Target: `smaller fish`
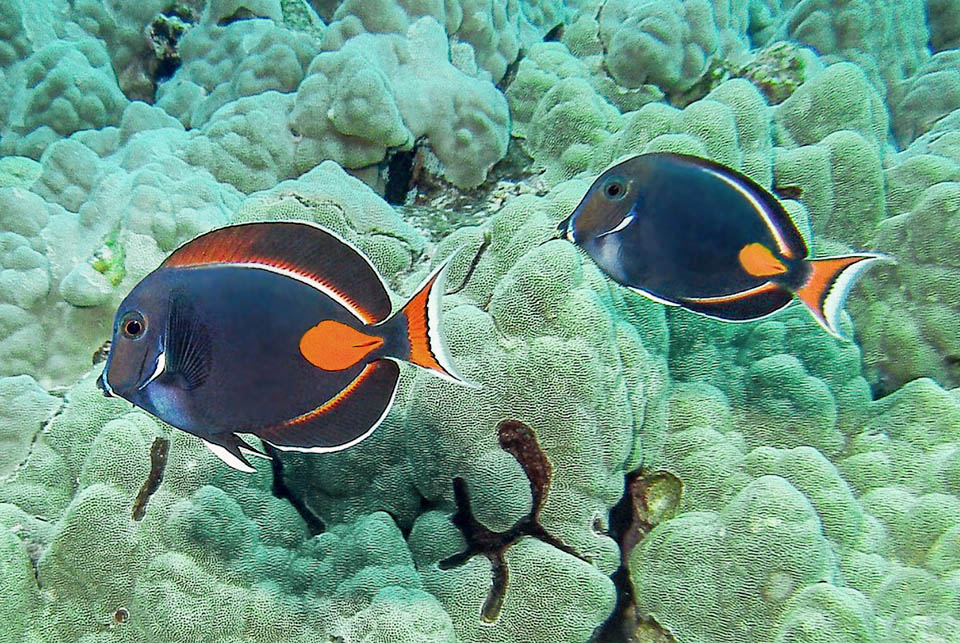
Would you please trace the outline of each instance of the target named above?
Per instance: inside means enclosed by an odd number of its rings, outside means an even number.
[[[470,385],[455,370],[440,333],[440,301],[444,291],[446,262],[437,268],[403,307],[394,313],[386,286],[368,259],[335,233],[304,221],[240,224],[208,232],[180,247],[132,289],[116,312],[112,343],[98,384],[106,396],[120,396],[169,424],[196,436],[230,467],[247,472],[255,471],[242,453],[262,455],[236,434],[250,433],[279,449],[315,453],[344,450],[369,436],[387,415],[397,390],[401,362],[411,363],[453,382]]]
[[[595,181],[573,213],[559,225],[558,233],[585,251],[615,281],[652,300],[724,321],[739,322],[761,319],[787,306],[795,295],[828,333],[841,339],[839,317],[848,292],[867,267],[878,261],[893,261],[887,255],[869,252],[809,259],[806,242],[777,198],[742,173],[707,159],[676,153],[652,153],[632,157],[606,170]]]

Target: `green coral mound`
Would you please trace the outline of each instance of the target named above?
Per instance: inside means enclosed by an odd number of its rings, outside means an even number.
[[[773,625],[785,602],[798,588],[833,580],[838,574],[837,564],[814,509],[805,496],[780,477],[764,475],[745,487],[720,513],[690,512],[659,525],[631,554],[630,567],[639,607],[682,640],[701,640],[719,636],[721,640],[736,641],[748,636],[760,641],[771,638]]]
[[[48,423],[19,467],[0,484],[3,566],[6,591],[0,598],[18,620],[10,623],[4,616],[5,631],[20,631],[27,640],[78,640],[83,633],[108,630],[124,641],[194,641],[214,637],[222,640],[305,641],[321,636],[341,637],[397,635],[401,640],[454,641],[452,622],[437,600],[426,592],[399,529],[388,515],[378,512],[311,537],[292,505],[271,495],[270,466],[249,477],[227,470],[193,438],[161,425],[141,412],[129,412],[122,403],[105,400],[95,387],[92,374],[68,392],[65,403]],[[149,471],[148,443],[157,436],[172,440],[171,455],[161,487],[150,499],[142,521],[132,518],[133,499]],[[21,385],[17,403],[25,404],[37,394]],[[57,587],[55,598],[40,587]]]

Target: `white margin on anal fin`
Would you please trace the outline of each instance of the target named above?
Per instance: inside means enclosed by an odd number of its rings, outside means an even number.
[[[664,299],[645,290],[631,286],[626,286],[629,290],[650,300],[663,305],[672,306],[680,306],[680,303]]]

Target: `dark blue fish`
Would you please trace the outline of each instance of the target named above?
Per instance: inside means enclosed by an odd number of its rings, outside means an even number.
[[[590,255],[611,278],[638,293],[663,304],[678,306],[715,319],[737,322],[759,319],[788,306],[795,294],[827,332],[840,338],[839,315],[849,290],[866,268],[876,261],[891,259],[880,253],[862,253],[811,259],[804,239],[777,199],[747,176],[715,162],[693,156],[671,153],[652,153],[633,157],[608,169],[598,177],[573,213],[559,225],[559,232]]]
[[[401,361],[413,363],[450,380],[463,383],[452,364],[439,332],[445,264],[432,273],[405,306],[393,315],[387,288],[369,261],[353,246],[326,229],[304,222],[248,223],[215,230],[186,243],[134,288],[117,310],[110,353],[98,384],[107,395],[118,395],[174,426],[201,438],[218,457],[237,470],[254,471],[241,452],[259,454],[236,434],[248,432],[281,449],[315,453],[343,450],[369,436],[385,417],[396,394]]]

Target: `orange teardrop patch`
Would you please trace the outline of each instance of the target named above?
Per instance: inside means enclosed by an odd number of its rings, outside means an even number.
[[[343,323],[331,320],[325,320],[310,329],[302,336],[299,346],[302,355],[313,365],[323,370],[332,371],[343,370],[355,365],[365,358],[369,353],[383,345],[382,338],[363,333]]]
[[[752,243],[743,247],[739,253],[738,258],[744,270],[751,275],[759,277],[766,277],[784,273],[788,270],[785,265],[773,255],[769,249],[760,243]]]

